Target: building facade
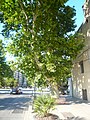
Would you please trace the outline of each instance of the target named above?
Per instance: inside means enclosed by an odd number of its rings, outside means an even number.
[[[79,29],[79,32],[83,33],[85,36],[85,46],[81,52],[77,57],[73,63],[73,69],[72,71],[73,77],[72,76],[73,81],[73,96],[78,97],[76,98],[81,98],[81,99],[90,101],[90,0],[86,0],[83,6],[82,6],[84,14],[84,21]]]
[[[14,73],[14,77],[17,81],[19,86],[22,87],[27,87],[27,80],[25,76],[20,72],[19,71],[15,71]]]

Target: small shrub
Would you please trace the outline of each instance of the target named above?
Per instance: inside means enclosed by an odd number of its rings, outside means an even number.
[[[33,105],[34,109],[34,112],[38,113],[36,114],[39,115],[41,117],[46,117],[50,111],[51,110],[55,109],[54,108],[55,103],[55,99],[48,95],[41,95],[43,96],[38,96],[34,101],[34,107]]]

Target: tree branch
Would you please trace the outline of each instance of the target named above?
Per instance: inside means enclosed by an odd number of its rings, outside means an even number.
[[[27,30],[28,28],[30,31],[31,33],[32,31],[33,30],[29,29],[28,24],[29,26],[29,19],[27,14],[26,13],[25,8],[21,0],[19,0],[19,3],[23,12],[26,19]]]

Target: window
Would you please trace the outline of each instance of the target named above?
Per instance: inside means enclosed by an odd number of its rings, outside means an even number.
[[[81,69],[81,73],[84,73],[84,67],[83,62],[82,60],[79,64]]]
[[[86,19],[86,23],[88,23],[88,19]]]

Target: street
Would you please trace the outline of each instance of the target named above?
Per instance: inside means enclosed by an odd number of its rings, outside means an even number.
[[[28,108],[31,103],[31,97],[29,93],[27,94],[16,95],[4,94],[0,94],[0,120],[25,120],[24,117],[25,113],[28,109]]]
[[[18,95],[14,94],[15,95],[11,94],[9,94],[3,93],[5,94],[0,94],[0,120],[35,120],[33,119],[32,106],[32,93],[31,93],[28,91],[24,91],[24,93],[22,94],[16,94]],[[68,96],[63,95],[61,96],[60,97],[60,104],[57,104],[55,108],[56,109],[51,112],[52,113],[58,115],[61,120],[90,120],[90,102],[81,100],[80,99]]]
[[[0,89],[0,120],[26,120],[26,114],[30,106],[31,106],[32,109],[32,95],[33,97],[36,93],[37,95],[40,94],[47,94],[50,92],[46,89],[42,92],[38,91],[34,91],[34,89],[30,89],[29,87],[29,89],[25,88],[23,88],[23,94],[10,94],[10,89]]]

